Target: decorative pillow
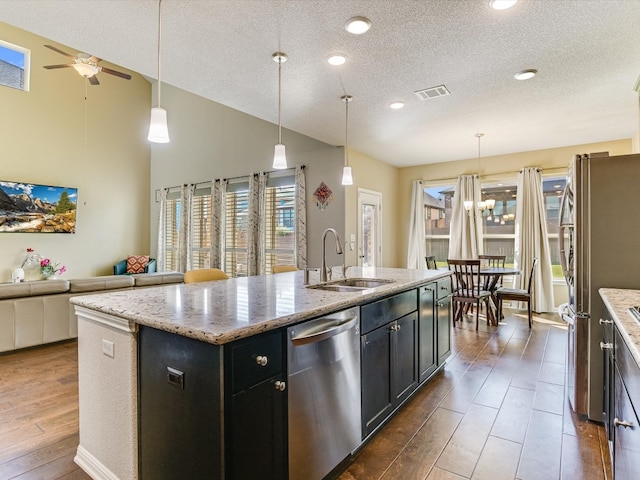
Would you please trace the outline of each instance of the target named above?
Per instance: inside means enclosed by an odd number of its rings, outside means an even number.
[[[127,257],[127,264],[126,273],[131,274],[140,273],[144,273],[144,270],[149,261],[149,255],[131,255]]]

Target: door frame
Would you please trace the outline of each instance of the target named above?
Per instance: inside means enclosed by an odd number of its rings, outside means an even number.
[[[376,259],[376,267],[382,267],[382,193],[375,191],[362,188],[358,188],[357,195],[357,244],[358,248],[362,248],[363,243],[362,220],[362,204],[372,204],[377,206],[377,218],[375,236],[376,243],[378,251],[375,257]],[[362,266],[362,256],[359,249],[357,256],[357,262],[358,266]]]

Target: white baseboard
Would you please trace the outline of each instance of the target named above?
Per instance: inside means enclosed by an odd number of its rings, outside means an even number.
[[[94,480],[122,480],[106,467],[92,454],[80,445],[77,447],[77,453],[73,461],[78,465]]]

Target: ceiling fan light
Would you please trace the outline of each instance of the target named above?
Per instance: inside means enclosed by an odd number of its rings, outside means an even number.
[[[150,128],[149,127],[148,141],[155,143],[169,143],[170,141],[167,122],[167,113],[165,109],[158,107],[151,109]]]
[[[89,78],[100,72],[99,71],[99,67],[86,63],[77,63],[72,66],[80,75],[86,78]]]
[[[275,169],[287,169],[287,164],[285,150],[285,145],[280,143],[275,145],[274,154],[274,158],[272,167]]]
[[[371,26],[371,22],[368,18],[360,16],[356,16],[348,20],[345,25],[345,29],[350,33],[358,35],[367,32]]]
[[[342,185],[353,185],[352,169],[348,166],[344,166],[343,169],[342,181]]]

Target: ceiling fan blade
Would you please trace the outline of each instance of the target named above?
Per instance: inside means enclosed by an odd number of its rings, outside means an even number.
[[[121,78],[123,78],[129,80],[132,78],[131,75],[127,74],[117,71],[104,67],[100,67],[102,72],[117,76]]]
[[[94,76],[88,77],[88,80],[91,85],[98,85],[100,84],[98,80],[96,75],[92,75]]]
[[[75,57],[74,56],[63,51],[51,45],[43,45],[46,47],[53,50],[54,51],[70,58],[75,59]]]
[[[62,64],[58,65],[53,65],[43,66],[43,68],[50,69],[56,69],[63,68],[72,67],[75,65],[71,64]]]

